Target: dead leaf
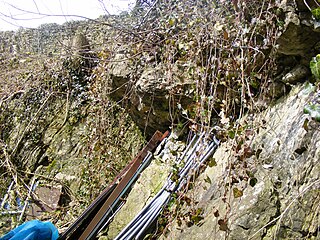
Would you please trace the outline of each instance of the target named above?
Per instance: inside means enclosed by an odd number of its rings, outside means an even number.
[[[303,128],[307,131],[308,131],[308,126],[309,120],[307,119],[306,118],[303,124]]]
[[[219,217],[219,211],[217,209],[214,213],[215,218],[216,217]]]
[[[223,35],[224,39],[227,40],[229,39],[229,35],[227,31],[224,30]]]
[[[211,158],[208,164],[209,167],[212,167],[217,166],[217,162],[216,162],[215,158]]]
[[[221,231],[227,231],[228,229],[227,222],[225,220],[221,219],[218,220],[219,228]]]

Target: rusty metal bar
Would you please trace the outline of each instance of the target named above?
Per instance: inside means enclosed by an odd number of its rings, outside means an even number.
[[[105,212],[111,207],[113,203],[117,198],[128,183],[138,168],[144,158],[147,154],[148,151],[152,151],[157,145],[162,138],[163,134],[157,130],[148,143],[142,150],[135,159],[133,163],[119,183],[106,201],[91,221],[83,232],[79,239],[79,240],[83,240],[90,239],[95,236],[95,235],[103,223],[106,217]]]
[[[158,131],[156,131],[152,138],[147,144],[139,153],[121,172],[114,180],[92,203],[84,212],[59,238],[59,240],[70,239],[90,239],[94,237],[104,225],[105,221],[109,214],[106,214],[113,204],[119,197],[130,181],[139,167],[142,161],[146,156],[149,151],[153,151],[160,141],[161,141],[168,135],[168,131],[164,134]]]
[[[102,204],[110,195],[115,188],[117,184],[113,182],[104,190],[80,216],[66,231],[59,236],[58,240],[73,239],[77,239],[88,224],[88,223],[98,211]]]

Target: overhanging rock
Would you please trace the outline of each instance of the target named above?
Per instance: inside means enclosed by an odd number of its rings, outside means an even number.
[[[168,128],[173,121],[177,120],[176,111],[178,102],[182,107],[186,107],[192,103],[193,91],[192,87],[195,82],[185,79],[191,79],[186,77],[187,69],[191,67],[191,63],[185,62],[177,61],[173,69],[168,69],[163,65],[159,65],[155,67],[146,67],[140,74],[139,79],[132,79],[133,64],[125,54],[116,54],[114,61],[109,65],[111,81],[111,92],[110,97],[116,101],[123,103],[132,118],[140,128],[144,130],[147,135],[149,135],[158,129],[164,131]]]

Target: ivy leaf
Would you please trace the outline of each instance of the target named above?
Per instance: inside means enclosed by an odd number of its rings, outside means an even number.
[[[211,167],[217,166],[217,162],[216,162],[215,158],[211,158],[208,164],[210,168]]]
[[[314,56],[310,62],[310,68],[312,73],[318,81],[320,78],[320,54],[318,54],[315,58]]]
[[[311,12],[314,18],[318,21],[320,20],[320,8],[319,7],[314,9],[311,11]]]
[[[303,112],[306,114],[308,114],[317,121],[320,122],[320,105],[316,104],[311,104],[306,106],[305,105]]]
[[[175,22],[175,19],[174,18],[170,18],[169,20],[169,24],[170,26],[174,26]]]
[[[242,191],[237,188],[233,188],[233,194],[235,198],[239,198],[239,197],[243,196],[243,191]]]
[[[257,178],[254,177],[250,179],[249,183],[251,187],[254,187],[257,183],[258,179],[257,181]]]
[[[261,154],[263,150],[260,148],[256,151],[256,153],[255,154],[257,159],[259,159],[260,155]]]
[[[185,196],[181,199],[188,205],[186,206],[190,206],[192,201],[191,199],[186,196]]]
[[[191,222],[192,220],[193,224],[198,224],[201,220],[205,219],[201,216],[197,215],[192,215],[191,218]]]
[[[228,136],[232,139],[234,139],[236,134],[235,131],[231,130],[228,132]]]
[[[209,176],[207,176],[205,180],[204,178],[204,181],[210,184],[212,184],[212,182]]]

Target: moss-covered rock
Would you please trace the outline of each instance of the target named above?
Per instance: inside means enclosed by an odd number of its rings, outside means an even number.
[[[1,194],[5,193],[13,178],[18,184],[13,191],[23,200],[26,196],[28,189],[23,187],[28,185],[30,180],[34,174],[39,175],[38,180],[47,181],[48,184],[62,183],[65,190],[62,197],[69,200],[60,199],[65,217],[55,221],[57,227],[71,221],[80,214],[83,210],[117,174],[137,153],[144,142],[144,138],[130,117],[123,109],[107,98],[102,101],[95,101],[95,94],[90,91],[92,82],[87,78],[91,70],[90,66],[86,65],[86,61],[81,61],[78,65],[74,65],[74,59],[64,59],[53,68],[41,75],[36,75],[36,79],[27,79],[28,83],[33,80],[32,84],[23,86],[24,90],[17,91],[12,93],[4,92],[1,100],[0,119],[0,152],[1,166],[0,171],[2,178],[7,179],[6,183],[1,185],[0,190]],[[29,66],[38,72],[38,65]],[[51,217],[55,218],[56,212],[51,212]],[[46,79],[42,79],[45,75]]]

